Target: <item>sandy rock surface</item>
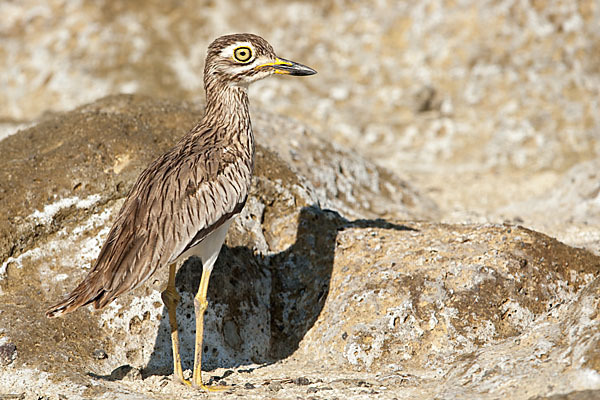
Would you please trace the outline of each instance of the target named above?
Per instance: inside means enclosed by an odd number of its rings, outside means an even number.
[[[170,337],[160,296],[167,275],[162,270],[149,283],[98,315],[84,311],[69,319],[47,320],[43,317],[44,307],[64,295],[89,268],[131,184],[142,168],[186,131],[201,114],[201,110],[164,101],[126,95],[109,97],[65,114],[49,116],[33,128],[0,141],[3,154],[13,153],[13,158],[2,159],[2,248],[1,281],[3,342],[16,346],[17,359],[3,362],[11,367],[3,375],[5,387],[18,391],[41,385],[37,377],[31,385],[16,378],[28,368],[50,374],[62,382],[91,382],[85,375],[114,377],[116,368],[131,365],[144,377],[170,373]],[[385,170],[321,141],[305,130],[305,146],[328,151],[329,157],[297,148],[309,157],[298,157],[293,166],[265,146],[258,145],[253,192],[243,212],[232,227],[216,273],[211,280],[211,308],[207,316],[207,349],[206,368],[235,367],[256,363],[271,363],[289,356],[317,318],[327,295],[337,229],[347,220],[334,211],[324,211],[318,204],[339,204],[341,209],[353,209],[353,215],[375,215],[384,208],[386,215],[412,219],[425,218],[427,211],[436,212],[432,202]],[[188,262],[179,270],[177,280],[184,301],[180,308],[183,360],[189,364],[193,353],[193,297],[197,289],[201,268],[197,262]],[[274,130],[291,139],[302,127],[280,117],[265,125],[265,115],[254,124],[259,141]],[[307,160],[318,169],[305,178],[297,169],[308,170]],[[97,396],[100,392],[80,392],[70,386],[64,393]]]
[[[600,381],[597,347],[600,338],[598,314],[600,257],[523,228],[507,225],[448,225],[414,220],[435,218],[439,213],[433,202],[386,171],[324,141],[304,129],[302,146],[291,141],[304,128],[291,120],[258,113],[256,128],[259,143],[275,131],[284,132],[271,150],[259,144],[254,187],[244,211],[233,224],[211,280],[205,338],[205,379],[230,385],[223,397],[418,398],[469,396],[527,398],[538,394],[597,389]],[[2,159],[2,258],[0,291],[3,360],[0,381],[4,393],[34,398],[41,395],[74,398],[193,398],[200,395],[170,381],[171,351],[166,313],[160,299],[168,271],[160,271],[140,288],[124,296],[101,312],[79,311],[62,319],[46,320],[43,309],[70,290],[90,266],[129,187],[141,169],[194,123],[201,111],[189,105],[132,96],[112,96],[65,114],[48,116],[36,126],[0,142],[1,151],[14,157]],[[191,259],[178,270],[177,285],[183,300],[178,310],[184,366],[191,368],[193,349],[193,298],[200,279],[201,264]],[[324,209],[321,204],[338,205],[341,212]],[[513,396],[514,386],[522,388],[519,396]]]
[[[600,397],[598,290],[600,243],[600,6],[597,1],[407,1],[249,2],[220,1],[96,2],[23,0],[0,2],[0,268],[0,398],[92,398],[125,399],[206,397],[171,383],[169,334],[160,298],[165,271],[98,314],[83,310],[64,319],[48,321],[41,315],[45,307],[70,290],[90,266],[132,182],[143,167],[185,133],[201,115],[204,95],[201,74],[207,44],[215,37],[230,32],[254,32],[266,37],[281,56],[313,66],[320,73],[308,79],[269,79],[252,86],[250,93],[257,143],[257,179],[245,210],[233,226],[211,282],[206,334],[206,379],[231,385],[229,391],[207,397],[295,399],[436,398],[594,399]],[[182,266],[176,282],[184,300],[179,309],[185,368],[191,368],[193,317],[191,301],[199,279],[198,264],[192,261]],[[148,96],[109,96],[119,93],[134,93]]]

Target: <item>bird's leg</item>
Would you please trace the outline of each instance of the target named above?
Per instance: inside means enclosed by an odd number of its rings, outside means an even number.
[[[194,362],[194,367],[192,381],[192,386],[198,388],[208,391],[216,391],[224,389],[224,387],[216,386],[207,386],[202,383],[201,370],[201,364],[203,348],[203,323],[205,311],[208,305],[207,299],[207,292],[210,275],[212,268],[208,268],[204,267],[198,292],[194,299],[196,319],[195,357]]]
[[[176,263],[172,263],[169,268],[169,277],[167,287],[162,293],[161,296],[162,300],[166,307],[169,315],[169,320],[171,331],[171,335],[174,369],[174,378],[191,387],[191,382],[183,378],[183,374],[179,350],[178,326],[176,318],[176,308],[180,300],[180,296],[176,290],[175,283]]]

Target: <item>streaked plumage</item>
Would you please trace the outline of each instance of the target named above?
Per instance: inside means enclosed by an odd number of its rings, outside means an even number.
[[[232,218],[242,210],[250,189],[254,158],[254,140],[248,107],[247,87],[252,82],[273,74],[308,75],[315,73],[312,69],[299,64],[277,58],[271,46],[262,38],[249,34],[237,34],[220,37],[209,46],[204,72],[207,106],[203,119],[170,150],[155,160],[138,178],[125,201],[92,269],[86,277],[65,300],[49,309],[46,315],[53,317],[73,311],[82,306],[91,303],[96,308],[104,307],[120,295],[140,285],[160,267],[172,265],[165,303],[171,313],[178,300],[174,285],[174,263],[195,254],[203,260],[203,279],[205,286]],[[198,305],[204,301],[199,290],[197,298],[197,314],[205,311]],[[197,376],[194,368],[194,384],[205,388]],[[174,331],[174,354],[176,348],[177,334],[176,321]]]

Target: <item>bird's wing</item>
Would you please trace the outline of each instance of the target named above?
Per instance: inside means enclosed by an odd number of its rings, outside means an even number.
[[[180,145],[157,159],[141,174],[127,197],[92,269],[86,277],[67,299],[48,310],[48,316],[56,316],[93,302],[96,308],[102,308],[121,294],[138,286],[154,273],[159,266],[172,262],[185,251],[199,242],[209,233],[234,214],[240,211],[246,200],[251,179],[252,160],[239,155],[232,149],[211,145],[200,149],[191,144],[186,146]]]

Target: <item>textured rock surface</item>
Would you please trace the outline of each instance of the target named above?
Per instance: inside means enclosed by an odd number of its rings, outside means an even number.
[[[357,228],[346,229],[338,235],[329,295],[320,317],[304,338],[297,354],[326,365],[361,371],[379,372],[383,385],[416,386],[422,398],[489,398],[525,398],[548,391],[559,392],[597,387],[600,376],[597,372],[600,319],[598,313],[600,298],[600,258],[582,250],[576,250],[544,235],[518,227],[491,225],[476,226],[411,223],[397,229]]]
[[[219,34],[251,30],[268,38],[281,54],[314,66],[320,73],[310,80],[267,80],[252,87],[253,104],[297,119],[392,170],[411,175],[411,180],[432,193],[449,221],[480,220],[503,222],[497,208],[538,197],[554,187],[565,172],[577,164],[600,157],[600,90],[600,7],[596,0],[560,1],[468,0],[454,3],[440,0],[355,2],[338,0],[324,2],[231,1],[207,2],[187,1],[84,3],[63,0],[43,1],[1,2],[0,37],[4,46],[0,49],[0,123],[8,125],[27,123],[47,110],[67,110],[111,93],[138,93],[189,100],[203,99],[201,72],[207,43]],[[577,234],[557,227],[546,232],[581,245]],[[598,239],[584,244],[594,251],[600,245]]]
[[[551,234],[561,240],[566,241],[573,245],[587,248],[600,254],[600,157],[592,160],[580,163],[571,168],[558,180],[556,184],[544,193],[531,199],[522,202],[518,202],[499,209],[500,214],[511,220],[517,220],[526,225]]]
[[[509,225],[448,225],[413,221],[439,215],[433,203],[390,173],[321,140],[292,121],[257,112],[256,127],[259,143],[279,131],[281,136],[268,142],[275,150],[258,146],[255,183],[248,204],[230,231],[210,284],[205,339],[205,367],[212,379],[233,385],[224,397],[418,398],[443,397],[517,398],[600,389],[599,358],[600,322],[598,315],[600,258],[535,232]],[[93,261],[130,184],[144,165],[192,126],[200,111],[189,105],[132,96],[112,96],[65,114],[49,115],[36,126],[0,142],[0,151],[14,156],[2,160],[2,262],[0,272],[0,344],[11,348],[10,360],[0,365],[0,392],[35,398],[41,395],[93,398],[192,398],[196,394],[170,381],[171,363],[168,323],[160,298],[167,272],[161,271],[140,288],[118,299],[102,312],[79,311],[62,319],[46,320],[43,308],[70,290]],[[193,349],[193,298],[200,279],[200,264],[190,259],[177,273],[177,286],[183,298],[178,311],[184,365],[191,368]],[[319,204],[337,206],[343,214],[322,209]]]
[[[169,372],[170,352],[168,329],[159,293],[163,289],[166,270],[158,274],[146,285],[94,316],[84,311],[69,319],[44,320],[43,307],[64,295],[89,268],[127,191],[140,170],[195,123],[200,111],[166,102],[131,96],[110,97],[63,115],[50,116],[35,127],[1,141],[2,153],[14,156],[2,160],[2,260],[0,272],[2,334],[15,343],[18,350],[17,369],[28,365],[47,373],[81,381],[76,366],[107,376],[120,365],[130,364],[148,374]],[[342,150],[338,151],[304,131],[305,147],[328,150],[329,157],[305,150],[310,162],[319,169],[306,179],[270,149],[258,146],[253,194],[243,212],[232,227],[216,273],[211,281],[212,306],[208,312],[206,341],[208,352],[206,367],[233,367],[250,363],[275,361],[290,355],[316,319],[326,296],[334,251],[336,229],[343,217],[314,206],[319,203],[338,202],[344,208],[358,210],[363,206],[365,215],[378,213],[370,204],[390,204],[385,214],[421,219],[428,206],[435,214],[435,207],[391,174]],[[177,281],[184,300],[180,310],[183,361],[190,364],[193,351],[193,298],[199,282],[199,264],[190,261],[179,270]],[[267,130],[260,121],[255,126],[259,138],[282,130],[281,144],[291,140],[301,128],[282,118],[272,120]],[[300,169],[308,170],[304,156],[293,163]],[[353,191],[342,194],[337,185],[351,186]],[[352,170],[345,170],[341,163],[352,163]],[[99,352],[108,354],[106,359],[93,356]],[[323,188],[316,188],[311,179]]]
[[[0,143],[0,342],[0,395],[25,393],[25,398],[192,398],[196,395],[167,381],[168,337],[159,296],[161,275],[99,315],[84,311],[50,323],[41,317],[43,306],[66,292],[90,265],[131,182],[142,167],[188,129],[201,113],[203,60],[207,42],[224,32],[249,31],[264,35],[281,54],[317,68],[319,74],[306,80],[276,79],[262,81],[251,88],[254,124],[260,147],[253,198],[232,230],[211,286],[206,368],[220,367],[208,374],[236,385],[230,397],[261,398],[488,398],[585,399],[598,397],[598,262],[593,256],[512,224],[519,224],[600,255],[599,105],[600,101],[600,7],[597,1],[408,1],[248,2],[219,1],[97,2],[23,0],[0,3],[0,139],[22,131]],[[189,368],[192,342],[190,297],[198,278],[195,264],[187,263],[177,277],[185,301],[181,308],[185,363]],[[44,114],[49,111],[65,111],[113,93],[149,94],[154,98],[110,97],[64,115]],[[396,276],[404,285],[393,285],[389,277]],[[390,326],[388,313],[399,315]],[[296,117],[299,123],[274,114]]]
[[[196,122],[202,112],[199,108],[166,101],[155,101],[142,97],[118,96],[87,105],[71,113],[68,117],[54,116],[43,119],[41,123],[20,135],[2,140],[3,154],[13,154],[12,158],[1,159],[0,208],[0,257],[4,259],[22,251],[39,235],[55,232],[60,225],[60,221],[70,215],[85,215],[94,206],[124,196],[140,170],[181,136]],[[296,170],[305,171],[306,180],[312,183],[313,200],[349,213],[360,210],[360,215],[412,218],[426,218],[437,213],[434,202],[418,195],[410,185],[377,166],[319,139],[305,128],[287,119],[257,112],[254,126],[258,142],[268,144],[289,160]],[[303,156],[294,157],[299,151]]]

